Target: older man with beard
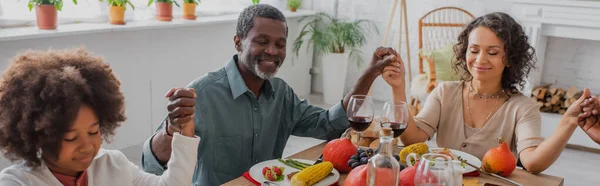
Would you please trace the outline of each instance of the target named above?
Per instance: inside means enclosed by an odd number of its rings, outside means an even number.
[[[169,112],[155,134],[145,143],[142,160],[144,171],[160,175],[167,167],[163,167],[170,158],[172,134],[180,130],[178,124],[194,119],[196,124],[196,135],[203,138],[198,147],[198,162],[195,170],[194,185],[219,185],[238,177],[256,163],[281,157],[287,141],[290,135],[327,139],[328,135],[347,129],[349,125],[345,109],[352,95],[367,94],[372,83],[382,72],[383,68],[391,63],[398,65],[399,54],[390,48],[380,47],[375,51],[367,69],[362,75],[352,90],[337,104],[328,110],[313,106],[297,97],[292,88],[281,79],[274,77],[286,56],[287,25],[285,16],[274,7],[263,4],[249,6],[240,15],[237,25],[237,32],[233,39],[237,52],[223,68],[205,75],[191,82],[187,88],[173,88],[166,95],[170,100],[168,107]]]

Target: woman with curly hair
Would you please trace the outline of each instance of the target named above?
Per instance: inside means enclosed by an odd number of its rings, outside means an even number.
[[[525,169],[533,173],[543,172],[558,158],[577,126],[580,104],[584,100],[584,96],[568,108],[554,133],[545,140],[541,135],[541,116],[538,103],[519,92],[518,88],[522,88],[526,81],[526,77],[534,66],[534,50],[528,43],[528,39],[522,28],[515,20],[505,13],[489,13],[470,22],[458,37],[458,42],[454,47],[456,58],[454,66],[457,71],[463,72],[461,81],[440,83],[429,95],[421,111],[415,117],[411,116],[406,130],[401,136],[402,142],[406,145],[425,141],[437,134],[437,146],[467,152],[481,159],[488,150],[497,146],[499,137],[509,144],[514,155],[521,163]],[[393,89],[395,100],[406,101],[403,63],[384,68],[383,78]]]
[[[160,176],[145,173],[132,163],[120,151],[101,149],[102,140],[108,140],[126,118],[124,112],[124,98],[120,88],[120,82],[116,77],[108,64],[104,63],[102,58],[90,55],[83,49],[77,50],[49,51],[28,51],[14,57],[0,80],[0,148],[6,158],[20,163],[7,168],[0,172],[0,185],[5,186],[62,185],[68,186],[103,185],[137,185],[141,186],[162,185],[191,185],[197,153],[194,147],[198,145],[200,138],[194,135],[194,123],[184,124],[181,133],[172,134],[173,141],[172,158],[168,163],[169,171]]]

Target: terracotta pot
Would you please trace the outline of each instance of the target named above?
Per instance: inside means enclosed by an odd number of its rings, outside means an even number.
[[[173,18],[172,13],[172,3],[162,2],[156,2],[156,19],[162,21],[172,21]]]
[[[195,16],[196,8],[196,4],[194,3],[184,3],[183,6],[183,18],[189,20],[196,20],[196,14]]]
[[[57,25],[57,11],[54,5],[37,5],[36,8],[36,13],[37,25],[39,29],[50,30],[56,29]]]
[[[124,25],[125,23],[124,19],[125,13],[125,7],[123,6],[110,6],[109,13],[109,19],[111,24],[120,25]]]
[[[296,12],[297,8],[290,7],[290,11],[292,12]]]

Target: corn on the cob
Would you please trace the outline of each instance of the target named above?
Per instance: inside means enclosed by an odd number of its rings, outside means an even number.
[[[315,165],[313,165],[304,169],[292,177],[290,181],[292,186],[310,186],[326,177],[333,169],[333,164],[330,162],[326,161]]]
[[[424,154],[429,152],[429,150],[428,145],[422,142],[421,143],[417,143],[410,145],[406,147],[399,153],[400,161],[403,165],[406,165],[406,158],[409,154],[414,153],[416,153],[418,156],[419,157]]]

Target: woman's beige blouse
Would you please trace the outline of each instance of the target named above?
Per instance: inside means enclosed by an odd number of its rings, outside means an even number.
[[[515,157],[523,150],[530,147],[536,147],[544,140],[541,134],[541,114],[539,110],[541,105],[529,98],[521,94],[513,95],[502,105],[498,109],[491,117],[488,122],[479,130],[474,132],[471,136],[467,137],[463,115],[462,86],[462,82],[444,82],[439,84],[430,94],[427,99],[422,110],[414,118],[416,126],[423,130],[430,138],[437,134],[436,138],[438,147],[444,147],[458,150],[469,153],[481,159],[488,150],[498,146],[498,137],[502,137],[508,144]]]

